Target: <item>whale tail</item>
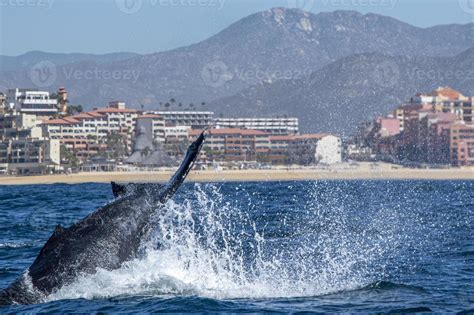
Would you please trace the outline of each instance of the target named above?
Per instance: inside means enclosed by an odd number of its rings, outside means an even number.
[[[119,184],[115,182],[111,182],[112,190],[115,198],[120,197],[130,193],[137,193],[147,191],[159,191],[161,196],[159,201],[163,203],[171,197],[182,184],[193,166],[199,154],[206,137],[207,126],[201,133],[195,141],[190,145],[182,162],[178,169],[166,185],[155,183],[135,183]]]

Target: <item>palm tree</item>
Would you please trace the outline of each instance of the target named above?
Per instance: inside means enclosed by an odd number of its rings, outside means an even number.
[[[126,154],[125,136],[117,132],[112,132],[107,134],[106,141],[108,152],[108,158],[116,159],[123,158]]]
[[[68,164],[72,167],[75,168],[79,165],[79,161],[78,159],[72,150],[71,150],[64,145],[61,145],[60,148],[61,163]]]

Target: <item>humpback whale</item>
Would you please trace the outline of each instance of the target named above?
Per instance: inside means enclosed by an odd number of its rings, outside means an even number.
[[[196,140],[190,145],[184,158],[178,169],[169,181],[165,185],[155,184],[149,184],[136,189],[127,189],[122,191],[115,200],[97,210],[68,228],[64,228],[58,225],[51,236],[47,241],[28,270],[8,287],[0,292],[0,305],[17,304],[31,304],[40,302],[50,294],[71,283],[80,275],[96,273],[97,268],[109,270],[117,269],[125,262],[137,257],[139,253],[141,241],[151,229],[150,222],[153,214],[160,210],[166,201],[170,199],[182,184],[193,165],[199,153],[206,136],[204,130]]]

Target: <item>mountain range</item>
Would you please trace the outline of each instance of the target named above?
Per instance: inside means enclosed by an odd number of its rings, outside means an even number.
[[[219,113],[243,116],[299,116],[301,131],[309,131],[322,130],[348,136],[355,130],[358,124],[376,116],[386,114],[418,92],[429,92],[440,86],[454,87],[466,95],[474,95],[474,47],[454,57],[408,56],[389,56],[377,53],[369,53],[348,56],[315,71],[308,77],[297,80],[281,80],[271,83],[264,82],[251,87],[236,94],[211,103],[209,108]]]
[[[102,106],[111,100],[120,99],[135,107],[157,108],[158,104],[173,98],[185,104],[207,102],[202,108],[211,109],[222,115],[295,115],[300,118],[303,131],[323,131],[350,132],[355,124],[366,115],[374,115],[396,105],[410,95],[420,90],[429,90],[439,85],[448,84],[464,93],[472,93],[472,77],[444,78],[443,74],[428,77],[421,75],[422,71],[459,69],[466,71],[472,68],[472,49],[474,42],[474,23],[462,25],[443,25],[426,28],[419,28],[386,16],[348,11],[337,11],[314,14],[296,9],[276,8],[245,17],[213,36],[199,43],[168,51],[144,55],[121,53],[104,55],[31,53],[17,57],[0,57],[1,72],[0,90],[18,86],[54,90],[61,85],[66,86],[74,103],[80,103],[86,108]],[[390,79],[389,71],[398,71],[398,79]],[[420,68],[416,75],[408,76],[413,68]],[[40,57],[32,58],[32,54]]]

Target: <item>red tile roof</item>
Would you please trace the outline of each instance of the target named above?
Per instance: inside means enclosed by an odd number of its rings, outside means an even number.
[[[83,112],[76,115],[72,116],[72,118],[77,119],[83,119],[98,118],[105,117],[105,115],[102,115],[98,113],[92,112]]]
[[[449,87],[440,87],[435,90],[427,94],[430,96],[446,97],[448,99],[452,100],[456,100],[462,98],[463,96],[461,93]]]
[[[324,137],[330,135],[328,134],[302,134],[300,135],[284,135],[278,136],[280,135],[275,136],[271,136],[269,137],[270,141],[288,141],[297,140],[316,139],[320,139]]]
[[[438,122],[453,122],[457,120],[458,120],[458,118],[456,114],[450,113],[436,112],[438,113],[432,113],[428,114],[429,118],[436,118],[440,121]]]
[[[376,120],[379,124],[381,129],[383,129],[386,131],[391,135],[395,135],[400,133],[400,121],[396,118],[383,118],[381,117]]]
[[[58,119],[54,119],[48,120],[43,122],[43,124],[50,125],[69,125],[77,123],[79,123],[79,121],[71,117],[64,117],[66,118]]]
[[[91,112],[87,112],[88,114],[89,115],[93,117],[103,117],[104,115],[97,112],[93,112],[93,111]]]
[[[161,118],[161,116],[156,114],[144,114],[140,116],[138,116],[138,119],[143,118]]]

